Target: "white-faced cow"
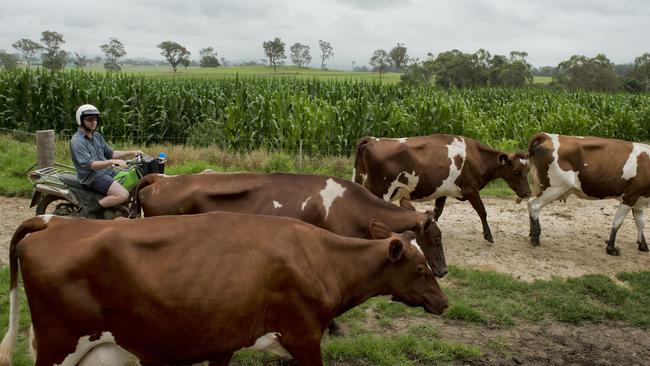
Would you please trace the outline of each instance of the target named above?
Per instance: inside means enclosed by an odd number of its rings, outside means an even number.
[[[528,153],[522,152],[510,154],[499,151],[466,137],[453,135],[431,135],[427,136],[394,139],[386,138],[364,137],[357,144],[355,156],[353,180],[365,187],[375,195],[387,201],[393,201],[403,198],[416,201],[430,201],[435,199],[434,219],[438,219],[442,213],[447,195],[462,200],[468,200],[481,219],[484,238],[490,242],[494,241],[488,224],[486,211],[479,192],[488,183],[499,178],[504,179],[520,198],[529,197],[530,191],[527,179],[528,167]]]
[[[436,276],[443,277],[447,271],[440,231],[431,213],[419,213],[406,201],[401,202],[402,208],[383,201],[352,182],[334,177],[316,175],[279,173],[269,174],[220,174],[212,173],[171,176],[153,174],[145,176],[139,185],[138,196],[145,216],[192,214],[214,211],[223,211],[293,217],[341,235],[369,239],[373,237],[368,224],[374,218],[387,224],[393,232],[413,231]]]
[[[441,314],[448,304],[421,250],[413,243],[413,233],[394,234],[383,224],[373,221],[376,240],[343,237],[292,218],[219,212],[197,215],[165,216],[132,220],[109,221],[76,219],[44,216],[27,219],[16,231],[10,245],[10,326],[0,346],[0,365],[8,366],[18,329],[18,269],[22,275],[32,321],[37,366],[88,364],[101,357],[111,365],[113,357],[124,360],[129,353],[144,365],[191,364],[208,360],[212,366],[227,365],[235,351],[250,346],[265,348],[273,345],[289,354],[301,365],[322,365],[320,343],[324,329],[334,317],[374,296],[391,295],[394,300],[424,308],[428,313]],[[99,346],[100,357],[94,354],[94,346]]]
[[[638,232],[638,249],[647,252],[648,248],[644,235],[644,210],[650,202],[650,146],[644,144],[596,137],[572,137],[553,134],[539,133],[530,140],[529,149],[535,186],[535,197],[528,202],[530,221],[530,236],[532,245],[539,245],[541,230],[539,219],[540,210],[549,203],[559,199],[564,199],[573,193],[580,198],[593,199],[615,198],[621,202],[615,215],[606,250],[610,255],[620,255],[619,248],[615,246],[616,234],[629,211],[633,212]]]

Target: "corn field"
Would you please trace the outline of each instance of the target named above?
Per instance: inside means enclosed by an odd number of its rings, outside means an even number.
[[[444,133],[466,135],[498,148],[509,150],[525,148],[529,137],[540,131],[572,135],[591,135],[637,141],[650,141],[650,95],[617,94],[557,91],[544,88],[524,88],[516,89],[482,88],[444,91],[431,86],[418,87],[350,81],[325,81],[314,79],[263,78],[159,78],[135,75],[109,74],[75,71],[54,72],[37,70],[0,73],[0,128],[29,131],[53,128],[59,136],[68,136],[77,131],[73,113],[80,104],[95,104],[102,113],[99,129],[109,140],[137,143],[174,143],[204,146],[214,145],[236,151],[260,149],[296,151],[302,142],[305,153],[335,155],[350,155],[358,138],[363,136],[400,137]]]

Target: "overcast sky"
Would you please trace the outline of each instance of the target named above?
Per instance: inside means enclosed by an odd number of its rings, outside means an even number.
[[[100,0],[3,0],[0,10],[0,48],[12,52],[11,44],[21,38],[40,39],[41,31],[50,30],[62,33],[66,42],[63,49],[72,52],[83,52],[87,55],[101,55],[98,45],[107,42],[110,37],[116,37],[124,43],[129,57],[163,59],[155,45],[165,40],[175,41],[187,47],[197,60],[199,48],[211,46],[222,56],[230,60],[259,60],[264,58],[262,42],[279,36],[285,43],[287,55],[291,44],[298,42],[310,45],[314,67],[320,55],[318,39],[331,42],[335,56],[327,63],[332,67],[349,69],[352,61],[359,65],[367,64],[372,51],[381,48],[388,50],[399,42],[404,43],[410,56],[425,59],[428,52],[435,54],[455,48],[465,52],[473,52],[482,47],[494,54],[508,54],[512,49],[529,52],[529,62],[536,66],[554,65],[576,53],[591,56],[602,53],[615,63],[633,62],[634,58],[650,50],[650,2],[645,0],[446,0],[321,0]]]

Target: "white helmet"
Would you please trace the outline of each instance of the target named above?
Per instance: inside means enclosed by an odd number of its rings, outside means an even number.
[[[77,109],[76,114],[76,121],[78,126],[81,126],[81,123],[85,117],[92,116],[97,116],[98,122],[99,120],[100,114],[98,109],[94,106],[89,104],[84,104]]]

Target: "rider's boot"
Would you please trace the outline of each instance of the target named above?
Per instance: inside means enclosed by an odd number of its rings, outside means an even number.
[[[104,208],[100,205],[98,201],[94,200],[90,200],[92,201],[86,206],[85,213],[85,217],[89,218],[90,219],[102,219],[103,217],[103,210]]]

